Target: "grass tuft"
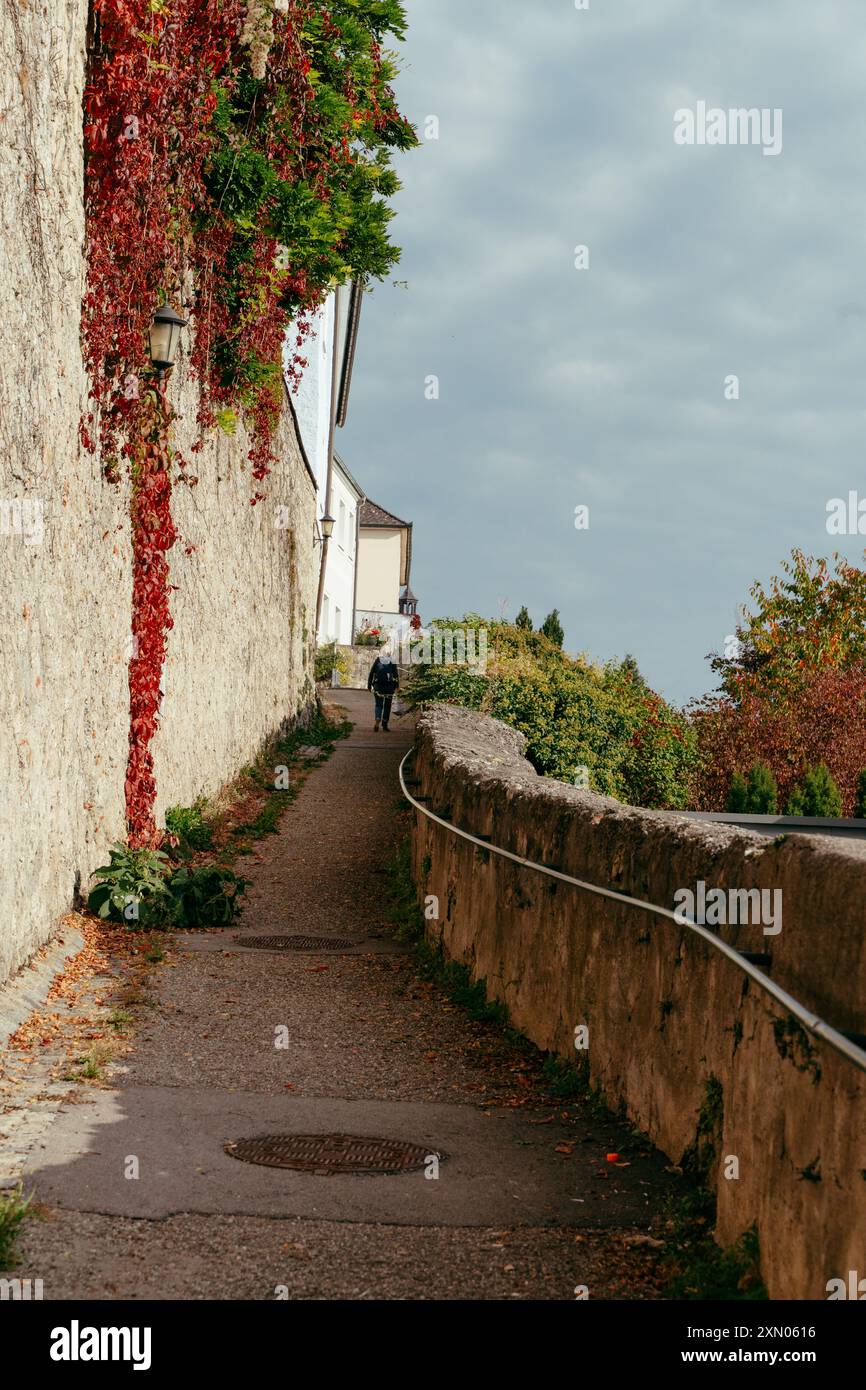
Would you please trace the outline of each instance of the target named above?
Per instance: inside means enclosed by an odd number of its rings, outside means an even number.
[[[16,1246],[22,1223],[31,1212],[32,1194],[25,1198],[23,1192],[23,1185],[19,1182],[17,1186],[7,1191],[0,1191],[0,1269],[10,1269],[17,1263]]]

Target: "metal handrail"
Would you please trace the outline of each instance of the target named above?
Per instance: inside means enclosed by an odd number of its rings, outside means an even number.
[[[675,913],[671,910],[596,884],[589,883],[506,850],[464,830],[424,807],[408,792],[404,777],[404,765],[415,752],[411,748],[400,762],[398,773],[402,792],[411,805],[429,819],[462,838],[491,853],[582,890],[667,919],[679,926],[687,927],[729,960],[788,1011],[811,1034],[826,1043],[866,1073],[866,1051],[801,1004],[796,999],[732,947],[701,924]]]

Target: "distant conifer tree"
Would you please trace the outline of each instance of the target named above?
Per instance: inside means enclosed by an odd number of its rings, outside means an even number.
[[[805,816],[839,817],[841,813],[841,794],[826,764],[822,763],[816,767],[807,771],[801,788],[795,790],[788,803],[787,814]]]
[[[746,812],[748,799],[748,786],[742,772],[736,771],[733,777],[726,804],[726,810],[732,813],[741,814]]]
[[[564,631],[559,616],[559,611],[555,608],[545,619],[541,628],[542,633],[548,637],[557,647],[561,648],[564,641]]]
[[[778,789],[775,777],[768,765],[758,760],[753,767],[750,773],[747,786],[747,810],[752,813],[773,815],[777,813],[778,805]]]

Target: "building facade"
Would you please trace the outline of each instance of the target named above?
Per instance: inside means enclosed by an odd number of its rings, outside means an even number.
[[[356,592],[356,632],[376,627],[399,636],[409,628],[416,613],[417,601],[410,588],[413,524],[399,518],[366,497],[360,508]]]
[[[334,641],[342,645],[350,645],[354,637],[354,619],[359,510],[363,500],[363,493],[340,458],[335,455],[332,479],[331,513],[334,518],[334,528],[326,555],[324,587],[318,637],[320,643]]]

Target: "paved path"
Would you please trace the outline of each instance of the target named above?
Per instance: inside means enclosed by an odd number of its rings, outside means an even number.
[[[43,1278],[46,1298],[574,1299],[575,1285],[586,1284],[592,1297],[657,1297],[645,1234],[670,1182],[663,1161],[609,1116],[546,1094],[537,1060],[489,1024],[477,1023],[416,973],[410,949],[396,940],[390,921],[387,867],[410,819],[399,798],[396,765],[412,739],[408,721],[393,720],[391,734],[373,733],[366,693],[340,692],[356,728],[309,778],[274,836],[264,839],[241,931],[177,935],[166,964],[153,973],[153,997],[135,1007],[135,1043],[104,1089],[83,1087],[64,1105],[29,1159],[28,1174],[48,1219],[26,1223],[20,1277]],[[405,1140],[443,1155],[437,1178],[419,1170],[397,1176],[319,1176],[240,1162],[225,1152],[224,1143],[265,1133],[350,1133]],[[359,943],[342,952],[272,952],[243,946],[249,937],[278,933],[323,935]],[[605,1162],[613,1151],[627,1167]]]

